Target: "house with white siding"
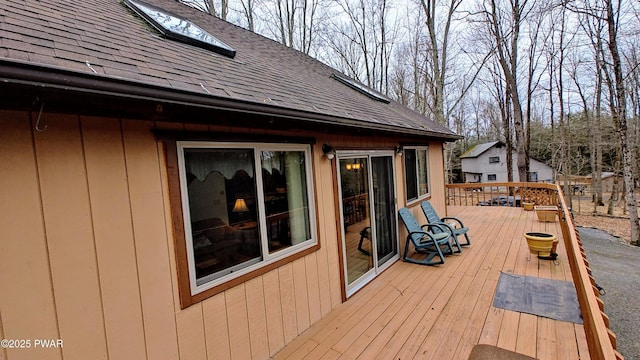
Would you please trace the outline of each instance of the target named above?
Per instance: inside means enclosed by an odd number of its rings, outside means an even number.
[[[508,182],[507,167],[507,158],[506,145],[500,141],[495,141],[476,145],[461,155],[461,162],[462,172],[467,182]],[[552,182],[553,171],[551,167],[536,159],[530,157],[529,179],[519,179],[519,175],[517,169],[517,153],[513,151],[512,161],[513,165],[513,182],[525,181],[534,182]]]

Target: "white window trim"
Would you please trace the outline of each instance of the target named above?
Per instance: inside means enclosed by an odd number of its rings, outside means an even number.
[[[256,143],[233,143],[197,141],[177,141],[179,175],[185,236],[191,293],[192,296],[271,264],[284,258],[312,247],[318,245],[316,222],[316,216],[311,151],[310,145],[298,144]],[[256,263],[215,279],[199,284],[196,278],[195,261],[186,176],[184,157],[184,148],[229,149],[253,149],[254,153],[256,192],[256,197],[262,201],[257,201],[258,207],[258,220],[260,232],[260,240],[263,254],[262,259]],[[263,185],[260,158],[260,151],[303,151],[305,155],[305,172],[307,183],[307,193],[310,229],[311,238],[301,243],[277,251],[269,255],[268,246],[266,241],[267,235]]]
[[[427,170],[427,183],[429,186],[429,190],[426,194],[422,195],[418,194],[417,198],[413,199],[407,199],[407,193],[408,193],[406,188],[407,184],[406,180],[407,172],[405,166],[405,162],[403,161],[404,174],[405,178],[404,184],[405,188],[405,198],[407,205],[416,204],[414,203],[420,202],[431,196],[431,182],[430,180],[431,172],[429,168],[430,163],[429,158],[429,146],[406,146],[403,150],[415,150],[416,152],[421,150],[425,150],[427,155]],[[416,153],[416,184],[419,184],[418,174],[418,158]],[[419,192],[419,189],[416,190]]]

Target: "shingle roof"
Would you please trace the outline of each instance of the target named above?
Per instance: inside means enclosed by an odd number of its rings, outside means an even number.
[[[150,0],[146,2],[191,20],[237,51],[234,59],[204,49],[164,38],[119,0],[88,0],[82,1],[60,0],[1,0],[0,5],[0,70],[8,64],[34,65],[52,72],[66,71],[103,81],[127,81],[137,85],[185,93],[204,99],[221,99],[275,109],[294,110],[312,115],[321,115],[338,124],[344,121],[358,124],[362,127],[379,126],[388,130],[453,139],[460,138],[448,129],[393,101],[388,104],[374,100],[348,87],[331,77],[335,70],[308,56],[271,40],[172,0]],[[8,79],[7,71],[0,71],[0,80]]]
[[[501,142],[499,141],[495,141],[491,142],[479,144],[478,144],[468,150],[459,157],[461,158],[473,158],[477,157],[497,144]]]

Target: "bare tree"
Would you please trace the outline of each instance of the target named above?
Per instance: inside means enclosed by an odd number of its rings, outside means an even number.
[[[528,55],[526,104],[525,129],[525,152],[527,155],[525,159],[526,163],[525,165],[527,170],[530,169],[530,160],[529,156],[530,152],[532,107],[533,105],[533,97],[534,91],[538,88],[542,74],[540,61],[542,60],[544,52],[539,50],[539,42],[545,43],[551,32],[545,33],[541,30],[547,14],[546,9],[540,9],[531,20],[527,22],[531,30],[529,32],[529,42]]]
[[[568,2],[564,5],[574,12],[598,19],[602,22],[606,31],[606,38],[601,42],[606,44],[606,52],[602,50],[602,71],[608,92],[609,107],[619,140],[619,161],[615,163],[621,163],[624,177],[624,190],[626,206],[630,219],[631,235],[631,243],[640,246],[640,224],[638,223],[637,202],[635,198],[634,157],[633,153],[629,147],[629,133],[627,121],[627,96],[625,86],[625,79],[619,45],[619,23],[622,1],[617,1],[614,6],[614,0],[596,0],[592,3],[588,0]]]
[[[602,113],[601,109],[602,105],[603,67],[603,51],[602,36],[603,26],[600,18],[587,16],[580,14],[582,21],[580,21],[581,27],[588,36],[592,48],[593,62],[595,66],[595,79],[594,100],[594,115],[589,128],[590,134],[591,167],[594,208],[592,212],[597,213],[597,206],[604,206],[602,192],[602,130]],[[578,77],[576,73],[575,82],[584,105],[585,111],[589,117],[590,112],[587,103],[585,93],[580,86]]]
[[[451,25],[454,15],[462,2],[462,0],[450,0],[447,7],[443,25],[440,30],[437,24],[438,16],[436,0],[421,0],[421,5],[424,12],[428,38],[428,50],[430,55],[428,59],[430,65],[431,75],[433,82],[433,86],[431,87],[433,103],[433,113],[436,121],[442,124],[447,124],[447,120],[445,117],[444,94],[448,67],[448,55]]]
[[[563,178],[563,183],[565,196],[568,196],[568,204],[572,207],[572,197],[573,191],[570,190],[571,169],[570,162],[569,149],[570,133],[569,128],[570,124],[565,114],[564,68],[565,64],[567,42],[565,41],[566,37],[566,22],[565,9],[563,6],[560,10],[560,29],[557,33],[557,51],[555,59],[556,63],[555,70],[556,68],[556,85],[559,110],[558,122],[560,134],[560,156]]]
[[[506,156],[507,178],[507,182],[513,182],[513,145],[512,112],[511,110],[512,106],[508,88],[509,84],[504,79],[501,68],[496,59],[490,63],[487,68],[490,78],[484,82],[487,90],[496,105],[501,131],[499,138],[505,142],[506,148]]]
[[[504,8],[495,0],[485,0],[481,12],[484,16],[489,32],[494,40],[495,52],[506,83],[508,102],[511,106],[515,145],[517,156],[517,166],[520,179],[527,179],[528,170],[526,166],[527,162],[526,157],[522,106],[519,91],[519,53],[520,31],[524,18],[530,9],[528,5],[529,0],[509,0]]]
[[[178,0],[181,2],[188,5],[198,9],[199,10],[214,16],[219,17],[224,20],[228,19],[227,18],[228,10],[228,0],[221,0],[220,7],[219,11],[216,11],[216,5],[213,0]]]
[[[636,150],[631,153],[635,157],[631,164],[635,164],[633,170],[634,178],[636,182],[640,181],[640,165],[637,163],[640,158],[640,67],[640,49],[638,49],[638,40],[634,37],[633,41],[627,46],[627,51],[623,52],[627,69],[630,69],[627,76],[626,86],[629,100],[629,108],[631,112],[631,116],[629,119],[629,132],[630,148]],[[640,184],[636,184],[636,191],[637,191]]]
[[[631,243],[640,246],[640,226],[638,219],[637,202],[635,198],[635,180],[633,177],[632,162],[633,156],[628,146],[628,141],[629,137],[627,123],[626,94],[624,86],[624,78],[622,70],[622,62],[618,47],[618,38],[617,15],[614,11],[613,4],[613,0],[605,0],[606,10],[606,21],[608,33],[608,47],[613,63],[613,67],[615,79],[615,97],[616,103],[610,104],[613,119],[616,125],[616,129],[620,137],[621,144],[625,192],[625,196],[631,224]]]
[[[256,5],[254,0],[242,0],[240,1],[242,8],[242,13],[247,22],[247,29],[253,32],[255,32],[255,5]]]
[[[334,13],[330,6],[330,0],[261,0],[258,8],[255,0],[239,0],[242,4],[242,11],[249,25],[257,29],[256,16],[261,20],[260,31],[285,45],[296,49],[306,54],[311,54],[320,51],[319,39],[322,26]]]
[[[389,17],[390,8],[386,0],[341,0],[337,2],[342,11],[343,17],[336,17],[332,23],[331,31],[326,34],[326,43],[333,51],[334,56],[327,59],[330,64],[370,87],[384,93],[389,92],[389,71],[393,49],[393,45],[396,41],[397,29],[398,27],[394,19]]]

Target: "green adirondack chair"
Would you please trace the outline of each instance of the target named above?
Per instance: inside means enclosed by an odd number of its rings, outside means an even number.
[[[448,232],[453,235],[456,245],[460,251],[462,246],[466,246],[470,245],[470,240],[468,234],[468,228],[464,226],[463,222],[459,219],[455,217],[446,217],[442,218],[438,215],[433,207],[429,201],[423,201],[421,204],[422,209],[427,219],[428,223],[439,224],[446,226]],[[466,242],[461,244],[458,239],[459,235],[464,235]]]
[[[450,242],[451,236],[441,225],[433,224],[420,225],[408,208],[401,208],[398,213],[408,232],[407,238],[404,251],[403,260],[407,262],[426,265],[433,265],[444,264],[444,254],[453,254],[453,249]],[[426,254],[425,259],[416,259],[407,255],[411,243],[418,253]],[[436,256],[440,259],[434,260]],[[431,229],[437,229],[437,232]]]

